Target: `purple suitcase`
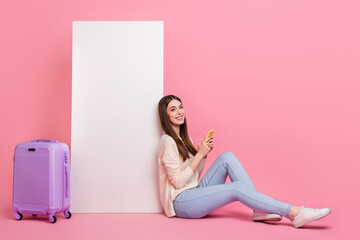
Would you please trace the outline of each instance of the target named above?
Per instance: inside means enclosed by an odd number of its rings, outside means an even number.
[[[63,212],[66,218],[71,218],[70,205],[70,158],[68,146],[64,143],[60,143],[56,140],[39,139],[18,144],[15,149],[14,155],[13,190],[13,210],[15,218],[20,221],[23,217],[23,214],[42,215],[48,215],[51,223],[56,223],[56,218],[55,214]]]

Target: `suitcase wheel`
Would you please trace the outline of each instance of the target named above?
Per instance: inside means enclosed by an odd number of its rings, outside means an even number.
[[[70,211],[66,210],[68,211],[64,211],[64,214],[67,219],[71,218],[72,215]]]
[[[36,214],[32,214],[32,216],[36,217],[38,215]]]
[[[23,218],[23,215],[21,213],[15,212],[14,213],[15,219],[19,221]]]
[[[51,223],[55,223],[57,220],[56,216],[52,215],[51,216],[50,214],[49,219]]]

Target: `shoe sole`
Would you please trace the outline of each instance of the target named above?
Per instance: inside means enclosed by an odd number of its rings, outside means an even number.
[[[259,222],[268,221],[281,221],[282,219],[282,217],[278,218],[280,217],[273,217],[275,218],[270,218],[264,219],[256,218],[254,219],[253,217],[253,221]]]
[[[331,209],[329,212],[318,218],[314,220],[312,220],[303,224],[299,226],[294,226],[297,228],[299,228],[305,225],[306,224],[319,220],[323,218],[329,214],[331,213]]]
[[[272,221],[281,221],[281,218],[273,218],[271,219],[259,219],[257,220],[253,219],[253,221],[257,222]]]

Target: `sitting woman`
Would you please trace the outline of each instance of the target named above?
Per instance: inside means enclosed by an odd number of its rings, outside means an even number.
[[[188,136],[186,118],[184,108],[180,99],[172,94],[164,97],[159,101],[158,108],[162,128],[165,133],[161,138],[158,147],[159,182],[161,203],[165,212],[168,217],[194,218],[201,218],[214,211],[234,201],[239,201],[254,210],[252,219],[255,221],[277,221],[281,220],[283,216],[289,219],[294,227],[298,228],[308,223],[324,217],[332,211],[329,208],[317,209],[295,206],[279,201],[257,191],[247,173],[238,159],[232,152],[224,152],[215,160],[203,177],[199,183],[198,180],[202,172],[207,156],[212,150],[214,145],[213,137],[201,139],[198,145],[198,150],[194,147],[192,139]],[[225,181],[228,175],[232,182],[225,184]]]

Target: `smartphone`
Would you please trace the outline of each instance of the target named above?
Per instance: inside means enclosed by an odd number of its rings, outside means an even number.
[[[212,137],[213,133],[214,135],[214,130],[210,130],[207,135],[205,139]]]

